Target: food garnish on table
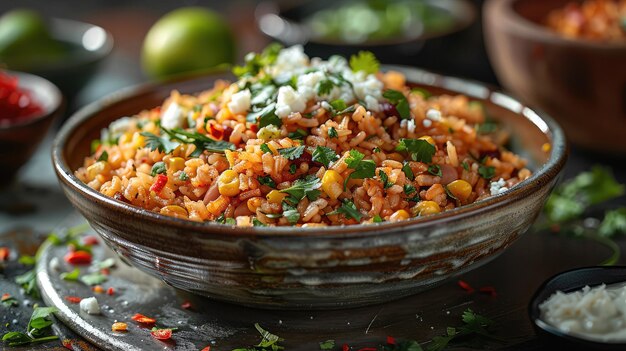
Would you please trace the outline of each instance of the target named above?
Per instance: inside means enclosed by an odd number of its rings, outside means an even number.
[[[79,179],[107,196],[166,215],[198,221],[214,221],[241,226],[296,225],[303,227],[396,221],[438,213],[500,194],[532,175],[524,160],[504,148],[509,135],[486,117],[481,105],[462,95],[433,96],[421,89],[412,89],[402,74],[393,71],[379,72],[379,62],[370,52],[362,52],[348,60],[335,55],[327,61],[306,57],[301,46],[288,48],[272,45],[261,54],[248,54],[245,65],[234,70],[240,79],[233,84],[219,80],[213,88],[194,96],[173,92],[163,105],[113,122],[94,143],[92,153],[75,173]]]

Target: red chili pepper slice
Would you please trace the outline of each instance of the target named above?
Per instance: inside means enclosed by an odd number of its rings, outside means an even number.
[[[496,297],[497,295],[495,287],[491,286],[486,286],[479,288],[479,290],[482,293],[488,294],[492,296],[492,297]]]
[[[150,191],[153,191],[158,194],[159,193],[163,190],[168,181],[168,177],[166,175],[162,174],[158,174],[155,183],[150,187]]]
[[[186,301],[182,303],[181,306],[184,309],[190,309],[192,306],[190,302],[188,301]]]
[[[350,351],[350,346],[347,344],[343,344],[342,347],[342,351]]]
[[[259,128],[258,124],[252,124],[249,126],[249,130],[255,133],[257,133],[259,129]]]
[[[82,298],[75,296],[64,296],[65,300],[69,302],[69,303],[76,304],[81,303],[79,302],[83,299]]]
[[[7,293],[4,293],[0,299],[0,301],[4,301],[10,299],[11,297],[11,295]]]
[[[210,351],[211,347],[212,346],[207,346],[200,351]]]
[[[395,338],[394,338],[391,336],[387,336],[387,340],[386,341],[388,345],[395,345],[396,343]]]
[[[473,287],[466,282],[462,280],[459,280],[458,283],[459,286],[467,292],[470,293],[474,292],[475,290]]]
[[[109,276],[107,275],[110,275],[110,270],[107,268],[102,268],[100,271],[101,274]]]
[[[60,342],[62,342],[62,346],[69,350],[74,350],[73,345],[73,341],[70,339],[64,339]]]
[[[145,324],[152,324],[156,323],[156,319],[148,317],[138,313],[136,313],[131,319],[140,323]]]
[[[2,262],[7,261],[10,255],[10,249],[7,247],[0,247],[0,262]]]
[[[67,253],[64,258],[65,261],[73,265],[90,264],[92,260],[92,256],[89,252],[81,250],[77,251],[72,251]]]
[[[209,130],[208,130],[211,136],[217,140],[221,140],[223,138],[224,134],[224,129],[221,125],[211,124],[209,126]]]
[[[107,295],[114,295],[114,291],[115,292],[113,287],[109,287],[107,290]]]
[[[172,330],[170,329],[156,329],[158,330],[151,331],[151,335],[155,338],[159,340],[166,340],[170,339],[172,334]]]
[[[83,244],[87,246],[99,245],[99,242],[96,236],[90,235],[92,236],[87,236],[83,238]]]

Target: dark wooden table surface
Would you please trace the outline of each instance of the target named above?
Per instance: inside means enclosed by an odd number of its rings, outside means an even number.
[[[316,340],[334,339],[343,342],[365,343],[371,341],[382,342],[381,337],[396,329],[395,324],[401,322],[395,315],[401,309],[415,315],[410,335],[400,335],[418,340],[426,340],[444,333],[446,326],[457,325],[462,312],[467,306],[495,320],[498,334],[507,339],[500,347],[529,350],[546,348],[542,340],[537,338],[528,317],[526,309],[531,296],[543,281],[556,273],[573,268],[599,264],[610,254],[609,250],[599,244],[581,239],[564,238],[549,232],[531,230],[502,255],[490,263],[459,278],[477,287],[489,285],[496,289],[497,297],[478,293],[468,294],[453,281],[421,294],[395,303],[391,306],[381,305],[374,314],[372,308],[351,310],[332,311],[334,322],[344,324],[343,328],[328,329],[325,334],[311,333],[310,337]],[[74,211],[62,194],[52,169],[49,155],[54,129],[30,163],[23,168],[15,182],[0,189],[0,246],[17,246],[27,252],[36,248],[31,238],[44,236]],[[74,101],[71,110],[121,87],[146,81],[138,66],[139,47],[144,34],[157,15],[137,9],[86,11],[74,16],[103,26],[111,30],[116,38],[116,49],[95,78]],[[239,25],[240,51],[259,50],[268,42],[255,31],[250,7],[236,2],[222,10]],[[620,182],[626,183],[626,163],[622,160],[594,154],[586,154],[573,147],[563,178],[569,178],[597,163],[611,167]],[[0,335],[8,330],[23,329],[30,315],[30,309],[35,300],[17,294],[21,306],[9,309],[0,306]],[[12,262],[0,274],[0,292],[16,291],[11,279],[24,268]],[[262,312],[276,318],[267,327],[279,334],[290,327],[279,323],[281,312]],[[261,312],[253,310],[235,309],[252,324]],[[60,342],[51,342],[31,349],[61,349]],[[349,331],[351,335],[361,335],[356,339],[344,340],[342,330]],[[72,337],[71,332],[60,325],[55,331]],[[612,202],[610,206],[626,205],[626,197]],[[619,246],[626,253],[626,239],[618,239]],[[626,264],[626,259],[622,257],[619,264]],[[29,1],[37,6],[43,2]]]

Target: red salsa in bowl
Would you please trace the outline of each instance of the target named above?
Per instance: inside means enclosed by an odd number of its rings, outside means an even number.
[[[44,112],[42,107],[33,97],[30,91],[24,89],[19,87],[19,81],[17,77],[9,75],[5,72],[0,72],[0,125],[10,125],[18,122],[22,122],[29,119],[40,115]]]

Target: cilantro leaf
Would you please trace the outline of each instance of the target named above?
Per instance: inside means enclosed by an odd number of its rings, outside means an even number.
[[[323,164],[327,169],[330,164],[338,159],[339,157],[335,152],[335,151],[327,147],[321,146],[317,146],[312,155],[312,161],[318,162]]]
[[[353,218],[358,221],[360,221],[363,216],[357,209],[355,205],[351,200],[345,199],[341,206],[335,211],[331,212],[331,214],[342,214],[347,218]]]
[[[264,143],[265,144],[260,145],[260,150],[264,153],[272,153],[272,152],[268,145]]]
[[[332,127],[328,130],[328,134],[329,138],[337,138],[338,136],[338,134],[335,128],[333,127]]]
[[[402,138],[399,143],[396,147],[396,151],[406,151],[414,161],[426,163],[432,162],[432,156],[436,153],[436,148],[427,141],[422,139],[410,139]]]
[[[266,185],[272,188],[275,188],[276,186],[276,185],[273,179],[268,175],[269,176],[259,176],[257,179],[261,185]]]
[[[181,128],[169,129],[161,127],[161,130],[165,133],[172,139],[177,140],[185,144],[192,144],[196,146],[196,150],[190,155],[193,157],[198,157],[204,150],[211,152],[222,153],[226,150],[235,150],[235,145],[229,142],[212,139],[206,135],[196,132],[189,132],[182,129]]]
[[[320,342],[319,345],[320,350],[333,350],[335,346],[335,341],[333,340],[325,340],[327,341]]]
[[[98,272],[88,274],[84,275],[79,279],[85,284],[91,286],[100,284],[108,280],[107,276],[102,274]]]
[[[257,323],[255,323],[255,327],[260,334],[261,334],[262,338],[261,342],[257,345],[260,347],[271,347],[275,345],[281,341],[283,341],[283,339],[276,335],[271,333],[268,331],[264,329]]]
[[[289,194],[297,201],[302,200],[306,196],[310,200],[318,198],[321,191],[317,190],[321,187],[321,180],[314,175],[309,175],[303,179],[299,179],[293,182],[292,186],[288,188],[280,190],[280,192]]]
[[[619,234],[626,234],[626,207],[622,207],[617,209],[606,212],[605,216],[599,227],[599,232],[601,235],[610,237]]]
[[[256,76],[263,67],[273,64],[283,47],[280,43],[272,43],[265,48],[261,54],[253,53],[247,54],[245,58],[245,62],[243,66],[236,66],[233,68],[233,72],[237,77],[252,76]]]
[[[440,165],[436,164],[431,164],[433,165],[429,165],[428,170],[429,173],[436,176],[441,177],[442,177],[442,171]]]
[[[413,172],[408,162],[406,161],[405,160],[402,169],[403,172],[409,180],[413,181],[415,177]]]
[[[344,184],[344,188],[345,188],[349,179],[360,179],[371,178],[375,176],[375,172],[376,166],[375,162],[371,160],[363,160],[364,156],[363,154],[356,150],[350,150],[349,155],[345,160],[345,161],[349,168],[354,169],[354,171],[345,179]]]
[[[59,277],[64,280],[73,281],[78,281],[80,273],[80,270],[77,268],[76,267],[73,271],[69,272],[65,272],[61,273]]]
[[[340,99],[338,99],[331,102],[330,103],[331,106],[334,110],[339,111],[345,110],[348,107],[344,100]]]
[[[283,211],[283,217],[285,217],[288,221],[288,222],[292,224],[296,224],[300,218],[300,214],[296,207],[289,204],[285,202],[284,201],[282,205]]]
[[[253,226],[258,227],[266,227],[267,225],[265,224],[255,217],[255,218],[252,219],[252,222]]]
[[[406,195],[410,195],[416,192],[416,188],[413,185],[409,184],[405,184],[403,187],[404,192]]]
[[[384,221],[381,217],[380,215],[375,215],[372,220],[373,220],[374,223],[380,223]]]
[[[330,79],[326,79],[319,81],[316,86],[317,96],[322,96],[330,94],[330,93],[335,85],[334,84]]]
[[[265,127],[269,125],[273,125],[277,127],[281,127],[282,125],[282,121],[280,117],[278,117],[272,110],[272,113],[266,114],[263,115],[259,117],[259,128],[261,128]]]
[[[307,135],[308,137],[308,132],[305,130],[300,128],[295,131],[288,134],[288,137],[292,139],[296,139],[303,140]]]
[[[380,179],[383,184],[383,188],[386,189],[387,189],[393,186],[395,184],[391,182],[390,183],[388,176],[384,171],[380,170],[378,171],[378,175]]]
[[[462,168],[467,171],[469,171],[469,164],[465,161],[461,163]]]
[[[383,97],[387,99],[391,104],[393,104],[400,115],[399,117],[402,119],[411,119],[409,103],[407,99],[402,92],[390,89],[388,89],[383,93]]]
[[[380,63],[372,52],[366,51],[361,51],[356,55],[352,55],[350,59],[350,65],[351,69],[355,72],[363,71],[368,74],[374,74],[378,72],[380,68]]]
[[[495,175],[495,168],[491,166],[480,165],[478,171],[479,175],[482,177],[486,179],[490,179],[494,177]]]
[[[295,174],[297,170],[297,165],[294,163],[292,163],[289,168],[289,173],[291,174]]]
[[[300,146],[278,149],[279,154],[283,156],[289,160],[293,160],[297,159],[301,157],[305,149],[305,148],[304,144]]]
[[[186,181],[189,180],[189,177],[187,173],[183,171],[181,171],[179,175],[179,179],[182,181]]]
[[[103,151],[97,160],[98,162],[102,161],[107,162],[108,160],[108,156],[109,156],[107,151],[105,151],[107,150]]]
[[[265,117],[266,122],[268,117],[268,115],[273,115],[278,118],[274,113],[275,111],[275,103],[270,103],[270,104],[262,108],[261,108],[249,113],[246,117],[246,121],[250,123],[258,123],[260,119],[261,118]]]
[[[139,134],[145,137],[145,143],[146,147],[150,149],[151,151],[158,150],[159,152],[170,153],[180,145],[180,143],[176,141],[173,141],[167,138],[159,136],[149,132],[142,132]]]

